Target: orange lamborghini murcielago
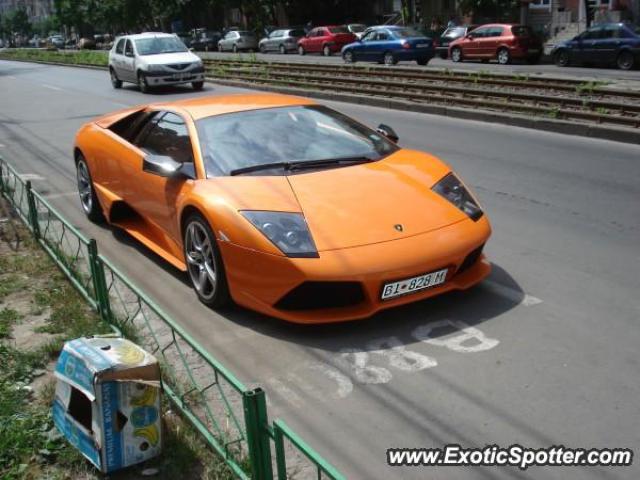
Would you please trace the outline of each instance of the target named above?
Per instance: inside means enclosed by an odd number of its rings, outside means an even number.
[[[375,131],[336,111],[303,98],[271,94],[248,94],[213,97],[204,97],[126,109],[102,117],[83,126],[77,134],[74,153],[82,208],[93,222],[104,219],[126,231],[178,269],[187,272],[200,301],[216,309],[233,300],[240,305],[292,322],[316,323],[343,321],[367,317],[380,310],[471,286],[487,276],[491,268],[481,251],[491,232],[489,222],[475,197],[444,162],[426,153],[399,148],[394,130],[382,124]]]

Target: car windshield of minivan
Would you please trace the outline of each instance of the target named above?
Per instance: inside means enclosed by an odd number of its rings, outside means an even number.
[[[187,52],[188,50],[186,46],[182,42],[182,41],[175,37],[153,37],[149,38],[136,39],[135,43],[138,54],[142,56],[169,53]]]
[[[413,29],[409,28],[401,28],[403,29],[398,29],[392,30],[392,32],[395,38],[400,38],[398,39],[407,38],[411,38],[424,36],[420,34],[420,33]]]
[[[196,122],[207,177],[234,175],[252,172],[277,172],[281,174],[313,167],[332,168],[357,163],[364,163],[378,160],[396,151],[398,147],[378,133],[331,109],[321,106],[295,106],[271,108],[206,117]]]

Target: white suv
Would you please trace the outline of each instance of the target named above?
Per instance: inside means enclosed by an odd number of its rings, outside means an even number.
[[[140,34],[130,35],[117,38],[109,54],[109,69],[113,88],[120,88],[125,81],[138,84],[141,91],[147,93],[150,87],[191,83],[194,89],[198,90],[202,89],[204,82],[204,67],[201,59],[190,51],[176,35],[163,33],[144,33]]]

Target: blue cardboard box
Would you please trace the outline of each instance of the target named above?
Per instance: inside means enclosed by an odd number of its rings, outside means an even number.
[[[57,382],[53,410],[54,423],[63,436],[103,473],[108,473],[152,458],[160,453],[162,446],[162,437],[160,411],[160,368],[156,359],[137,345],[125,339],[111,336],[77,338],[65,344],[57,363],[55,371]]]

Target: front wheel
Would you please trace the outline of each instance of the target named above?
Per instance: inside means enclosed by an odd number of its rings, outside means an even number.
[[[631,70],[634,66],[635,60],[633,54],[630,52],[625,51],[620,53],[617,58],[616,62],[619,69],[624,70]]]
[[[323,48],[323,55],[326,57],[328,57],[332,55],[332,53],[330,47],[327,45],[326,44]]]
[[[101,222],[104,218],[93,184],[89,169],[86,160],[82,154],[78,154],[76,163],[77,177],[77,184],[82,208],[89,220],[96,223]]]
[[[457,47],[451,50],[451,59],[452,61],[457,63],[462,61],[463,57],[461,48]]]
[[[219,52],[223,52],[223,47],[220,43],[218,46],[218,50]]]
[[[388,66],[397,64],[399,62],[391,52],[386,52],[384,56],[384,64]]]
[[[355,63],[355,57],[352,51],[350,50],[348,50],[343,53],[343,58],[344,62],[350,64]]]
[[[200,301],[211,308],[220,308],[230,303],[230,298],[223,261],[214,235],[207,221],[199,214],[193,214],[187,220],[183,238],[184,254],[188,272],[192,285]]]
[[[570,56],[568,51],[566,50],[561,50],[555,54],[554,58],[554,62],[556,66],[561,67],[566,67],[569,65],[570,61]]]
[[[114,69],[112,67],[110,70],[110,75],[111,81],[113,88],[118,89],[122,88],[122,81],[118,79],[117,75]]]
[[[204,81],[196,81],[191,83],[194,90],[198,91],[203,89]]]
[[[506,65],[510,63],[511,61],[511,56],[507,48],[503,48],[498,51],[497,56],[498,63],[502,65]]]
[[[265,54],[266,52],[266,47],[264,45],[260,45],[259,48],[260,53]]]
[[[299,55],[303,56],[306,53],[304,47],[299,45],[298,50]]]
[[[138,84],[139,88],[142,93],[147,93],[149,92],[149,88],[145,77],[143,73],[139,71],[138,76]]]

